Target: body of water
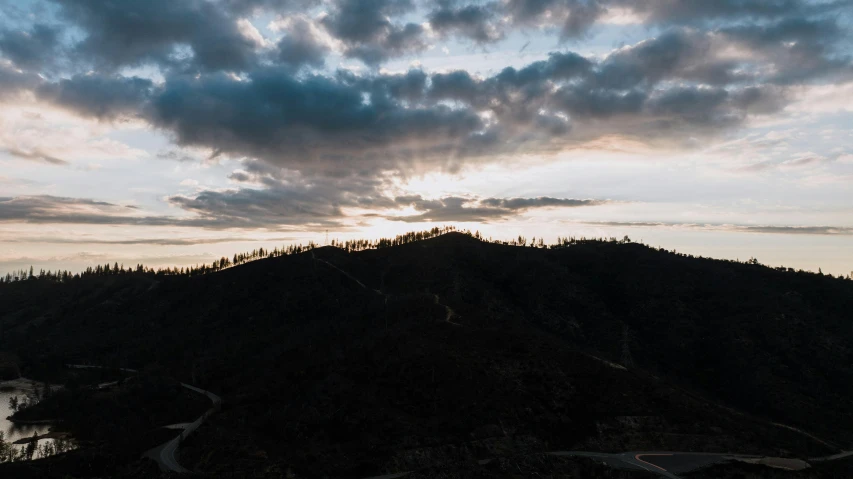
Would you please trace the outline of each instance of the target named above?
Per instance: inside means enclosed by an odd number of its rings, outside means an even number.
[[[25,425],[21,424],[16,424],[6,418],[12,415],[14,411],[10,407],[10,399],[16,396],[23,402],[29,393],[32,393],[36,383],[22,379],[13,381],[0,382],[0,432],[3,433],[5,442],[11,443],[19,439],[32,437],[34,433],[38,433],[40,436],[50,431],[50,424]],[[44,439],[39,441],[40,446],[47,442],[53,443],[54,445],[59,446],[54,439]],[[27,446],[22,444],[12,446],[20,450]]]

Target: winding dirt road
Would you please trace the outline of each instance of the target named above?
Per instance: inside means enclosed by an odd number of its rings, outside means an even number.
[[[208,418],[221,408],[221,398],[213,393],[182,382],[181,386],[189,390],[205,396],[212,401],[212,407],[201,416],[193,422],[182,426],[184,426],[178,436],[160,445],[145,452],[142,457],[147,457],[157,462],[162,471],[169,471],[179,473],[190,473],[191,471],[181,466],[178,460],[178,453],[181,443],[191,434]],[[67,365],[67,367],[75,369],[114,369],[129,373],[137,373],[135,369],[117,368],[106,368],[101,366],[81,365]]]

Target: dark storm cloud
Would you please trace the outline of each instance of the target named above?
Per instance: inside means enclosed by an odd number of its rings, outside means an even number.
[[[320,67],[328,50],[326,32],[340,41],[345,55],[356,56],[373,65],[424,46],[424,28],[410,21],[420,11],[412,0],[336,0],[328,5],[328,15],[312,18],[295,14],[277,21],[284,33],[276,47],[265,51],[262,62],[246,61],[256,50],[238,30],[237,14],[271,6],[265,1],[231,2],[200,22],[214,4],[204,0],[109,3],[73,0],[62,3],[61,13],[86,31],[81,44],[72,47],[112,64],[134,64],[146,59],[165,65],[163,83],[102,72],[48,81],[0,62],[0,97],[35,89],[40,98],[88,116],[108,120],[135,114],[174,139],[178,145],[208,149],[214,154],[254,158],[272,166],[288,168],[318,177],[458,170],[469,163],[495,161],[508,157],[550,154],[604,137],[626,137],[664,146],[692,145],[742,125],[750,116],[775,113],[791,102],[792,85],[836,79],[839,74],[852,71],[849,56],[838,49],[845,34],[833,18],[815,17],[810,6],[793,10],[807,16],[799,19],[776,13],[779,8],[745,0],[695,7],[716,19],[734,16],[736,11],[763,18],[761,24],[734,23],[703,28],[677,26],[636,44],[619,48],[603,58],[587,57],[571,52],[557,52],[521,68],[508,67],[487,78],[462,70],[431,74],[417,68],[401,74],[340,72],[312,75],[301,66]],[[465,35],[476,39],[476,30],[461,31],[512,12],[512,21],[535,23],[564,11],[572,23],[603,15],[602,9],[628,5],[612,1],[519,0],[496,2],[440,2],[429,18],[439,35]],[[177,44],[191,45],[197,56],[188,62],[215,70],[241,64],[241,75],[174,67],[177,61],[170,55]],[[666,8],[667,2],[645,1],[635,8],[647,13]],[[181,206],[202,211],[215,195]],[[214,42],[200,41],[215,31],[222,35]],[[198,56],[203,48],[216,50],[216,56]],[[244,183],[255,181],[235,174],[231,180]],[[490,16],[489,9],[502,9],[500,16]]]
[[[792,18],[760,26],[737,26],[724,28],[719,31],[729,39],[767,57],[777,71],[766,80],[779,84],[791,84],[808,81],[816,77],[841,73],[851,77],[851,57],[846,47],[837,47],[837,41],[844,37],[841,28],[834,19],[820,19]]]
[[[717,58],[717,52],[731,45],[724,35],[687,29],[674,29],[632,46],[622,48],[609,55],[601,64],[596,74],[596,82],[600,85],[613,89],[646,88],[668,79],[677,79],[712,85],[736,84],[755,80],[756,75],[744,70],[744,61]]]
[[[59,18],[83,33],[82,39],[69,47],[76,63],[93,65],[101,69],[148,63],[181,70],[250,70],[259,60],[262,47],[242,33],[239,20],[262,14],[292,17],[317,7],[328,11],[319,23],[344,46],[343,54],[376,67],[388,60],[425,50],[431,37],[425,23],[439,38],[458,37],[483,45],[500,41],[515,30],[554,32],[564,39],[580,37],[615,8],[632,11],[649,24],[665,27],[693,27],[729,30],[749,41],[761,28],[765,39],[778,42],[793,35],[801,39],[791,54],[806,60],[808,51],[838,28],[834,24],[838,12],[851,5],[849,0],[814,2],[795,0],[500,0],[442,0],[434,3],[421,0],[133,0],[107,3],[99,0],[52,0],[59,8]],[[36,25],[27,31],[5,31],[0,39],[0,49],[17,64],[34,68],[51,61],[57,45],[57,27]],[[279,45],[279,63],[320,66],[327,51],[298,28]],[[692,75],[723,81],[735,66],[723,63],[696,68]],[[192,52],[191,59],[184,58],[187,50]],[[806,45],[805,35],[814,36]]]
[[[291,12],[297,12],[320,5],[322,0],[222,0],[222,5],[229,11],[239,15],[245,15],[255,13],[261,11],[271,11],[279,14]]]
[[[329,53],[330,49],[317,35],[309,21],[299,16],[290,21],[286,31],[286,35],[277,43],[277,51],[278,59],[283,63],[295,68],[305,65],[316,67],[323,67],[325,60],[325,56]]]
[[[605,119],[619,115],[637,115],[641,112],[648,97],[646,92],[639,90],[631,90],[627,91],[596,89],[591,91],[583,88],[566,87],[560,89],[557,96],[557,100],[564,110],[574,115],[589,118]]]
[[[16,97],[42,83],[42,79],[38,75],[24,71],[20,71],[9,65],[5,65],[0,61],[0,100],[4,100]]]
[[[434,30],[444,33],[451,33],[483,43],[498,41],[513,29],[554,29],[562,39],[572,39],[584,35],[590,27],[599,22],[614,8],[625,9],[636,14],[648,24],[662,26],[684,26],[717,25],[734,22],[749,22],[804,18],[838,12],[851,5],[849,0],[814,2],[798,0],[577,0],[510,0],[479,2],[467,0],[444,0],[437,3],[428,17]]]
[[[404,74],[398,74],[384,75],[376,79],[369,85],[369,89],[375,92],[379,95],[386,95],[395,100],[403,100],[415,105],[423,101],[427,86],[428,75],[421,70],[412,69]]]
[[[650,100],[646,110],[652,115],[665,118],[676,124],[684,123],[694,125],[724,126],[729,122],[739,122],[741,118],[737,110],[729,107],[729,93],[723,88],[712,88],[680,87],[669,90]]]
[[[333,3],[333,8],[329,15],[324,18],[322,22],[331,35],[342,41],[346,47],[344,52],[346,56],[359,59],[371,66],[377,66],[387,59],[424,50],[427,45],[424,35],[424,27],[415,23],[394,22],[393,19],[415,10],[415,3],[410,0],[339,0]]]
[[[419,24],[409,23],[403,26],[393,26],[389,28],[386,35],[374,42],[353,44],[346,49],[345,54],[350,57],[359,59],[368,65],[376,67],[388,59],[426,50],[427,45],[424,35],[424,28]]]
[[[852,5],[849,0],[814,2],[798,0],[568,0],[505,0],[495,1],[444,0],[426,5],[433,6],[427,17],[433,30],[443,35],[455,35],[483,44],[499,41],[512,31],[518,29],[530,31],[541,30],[556,32],[562,40],[581,38],[593,26],[607,16],[608,12],[616,8],[633,12],[647,24],[664,27],[679,26],[694,26],[716,27],[733,23],[751,23],[816,17],[840,12]]]
[[[432,74],[416,69],[403,74],[356,74],[342,70],[331,76],[297,74],[299,65],[319,65],[325,51],[310,20],[292,16],[285,25],[286,34],[278,46],[278,60],[288,66],[254,66],[240,78],[219,71],[194,75],[168,71],[164,82],[156,85],[147,80],[102,74],[80,75],[37,87],[40,97],[90,116],[106,119],[137,113],[156,127],[172,134],[179,145],[209,148],[216,154],[256,157],[270,164],[326,175],[335,171],[358,172],[457,170],[468,161],[493,161],[500,156],[550,153],[607,135],[629,136],[651,143],[684,145],[740,126],[750,115],[776,113],[790,101],[787,70],[816,80],[841,67],[798,71],[785,42],[824,45],[819,28],[811,24],[784,20],[753,27],[732,27],[711,32],[692,29],[673,29],[646,41],[619,49],[601,59],[587,58],[572,52],[559,52],[519,69],[508,67],[493,76],[480,79],[463,70]],[[382,1],[364,6],[358,1],[345,1],[322,23],[355,48],[373,45],[392,34],[395,26],[388,17],[411,9],[409,2]],[[0,91],[19,91],[26,82],[23,74],[4,67],[0,72]],[[809,61],[850,67],[850,61],[815,46]],[[718,53],[735,47],[747,53],[744,59],[733,60]],[[364,21],[356,23],[342,14],[359,9]],[[840,35],[827,27],[827,38]]]
[[[225,75],[210,75],[199,78],[171,77],[150,103],[150,119],[155,125],[172,131],[180,144],[209,147],[222,152],[259,157],[280,165],[297,165],[327,170],[343,167],[366,167],[372,170],[394,168],[399,160],[411,159],[413,152],[463,143],[482,127],[481,119],[470,109],[454,109],[441,105],[409,109],[391,97],[388,90],[377,89],[377,96],[369,96],[372,81],[355,83],[323,76],[295,77],[282,69],[269,68],[254,71],[246,81],[237,81]],[[359,163],[369,156],[372,164]]]
[[[368,43],[384,37],[392,25],[389,19],[412,11],[416,7],[411,0],[340,0],[334,4],[335,9],[324,21],[328,28],[336,37],[349,42]]]
[[[608,202],[601,200],[583,200],[545,197],[531,198],[490,198],[448,197],[432,200],[424,199],[420,195],[414,196],[403,196],[395,198],[395,203],[401,206],[410,206],[423,213],[406,216],[390,216],[386,219],[409,222],[449,221],[472,222],[486,222],[504,219],[515,216],[532,209],[543,208],[597,206]]]
[[[152,96],[145,114],[154,125],[173,132],[181,145],[208,147],[223,153],[260,158],[272,164],[328,172],[339,168],[374,172],[422,167],[454,169],[466,161],[517,153],[544,153],[607,135],[631,136],[649,142],[685,143],[686,139],[707,137],[738,126],[750,115],[774,113],[791,101],[785,84],[775,85],[757,74],[747,75],[728,62],[714,60],[715,49],[730,46],[725,36],[685,30],[676,30],[615,52],[597,62],[571,52],[554,53],[521,69],[507,68],[492,77],[478,78],[463,70],[429,75],[419,69],[396,75],[358,75],[343,71],[332,77],[320,75],[297,76],[285,69],[270,67],[254,69],[241,81],[226,75],[209,74],[198,77],[172,75]]]
[[[431,28],[436,32],[442,35],[455,35],[467,38],[481,44],[492,43],[502,39],[506,35],[499,24],[498,9],[495,3],[488,3],[484,5],[470,4],[459,6],[448,0],[438,2],[438,8],[431,12],[428,18]]]
[[[19,67],[26,69],[38,69],[57,62],[60,27],[42,24],[34,24],[30,30],[10,30],[0,31],[0,52]]]
[[[102,67],[115,67],[153,62],[168,65],[178,46],[190,46],[193,54],[193,64],[208,70],[228,69],[239,70],[247,68],[254,63],[257,45],[241,34],[235,18],[228,15],[226,10],[216,3],[203,0],[127,0],[120,2],[105,2],[98,0],[63,0],[55,2],[60,6],[63,18],[82,29],[87,35],[74,49],[82,58]]]
[[[150,80],[134,77],[93,75],[79,75],[50,84],[43,84],[37,91],[40,98],[50,101],[58,105],[75,111],[84,116],[89,116],[101,119],[111,119],[121,115],[139,115],[153,88],[153,84]]]
[[[233,171],[228,177],[231,181],[246,183],[253,181],[253,176],[248,173],[244,171]]]
[[[547,26],[557,28],[563,38],[576,37],[583,34],[606,10],[605,2],[597,0],[507,0],[501,4],[502,14],[509,15],[515,25],[523,27],[528,26]]]

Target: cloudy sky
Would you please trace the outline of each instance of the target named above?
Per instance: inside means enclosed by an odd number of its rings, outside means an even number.
[[[248,249],[329,238],[378,237],[446,223],[494,237],[623,236],[685,252],[725,258],[756,258],[765,263],[848,275],[853,266],[853,0],[0,0],[0,272],[26,266],[77,269],[98,262],[186,266]]]

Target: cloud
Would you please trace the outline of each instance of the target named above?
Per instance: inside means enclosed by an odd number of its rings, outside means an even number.
[[[30,30],[0,30],[0,52],[17,66],[26,69],[39,69],[56,63],[58,59],[59,35],[62,29],[58,26],[35,23]]]
[[[263,238],[234,236],[210,238],[137,238],[121,240],[106,240],[95,238],[70,238],[29,236],[24,238],[0,238],[0,243],[22,243],[67,244],[108,245],[141,245],[164,246],[186,246],[212,244],[247,242],[279,242],[294,241],[296,237],[285,237]]]
[[[341,224],[353,215],[347,213],[347,209],[378,209],[392,207],[394,202],[383,193],[389,185],[384,179],[367,176],[343,175],[336,177],[324,176],[316,177],[303,175],[295,171],[277,168],[256,161],[244,163],[244,169],[234,171],[229,177],[237,183],[248,183],[262,187],[204,191],[191,195],[177,195],[167,198],[170,204],[193,214],[197,219],[206,221],[212,227],[235,227],[254,228],[291,226],[322,227]]]
[[[658,146],[687,148],[737,128],[754,116],[775,114],[791,102],[788,55],[785,41],[818,42],[819,32],[811,23],[780,21],[753,27],[730,27],[709,31],[679,27],[600,57],[585,57],[573,52],[555,52],[520,69],[509,67],[490,77],[478,77],[465,70],[431,73],[415,69],[404,74],[336,72],[310,74],[299,67],[321,65],[326,51],[320,30],[325,29],[342,42],[345,53],[378,46],[407,27],[392,21],[394,17],[413,13],[413,4],[400,0],[382,0],[360,10],[356,0],[342,0],[318,23],[297,15],[276,24],[286,32],[272,56],[277,63],[250,64],[243,73],[166,71],[163,83],[106,73],[77,75],[54,82],[36,81],[38,97],[91,117],[109,120],[133,114],[171,135],[180,146],[204,148],[218,155],[257,158],[276,166],[300,170],[307,175],[328,175],[338,171],[378,174],[392,171],[403,175],[437,170],[456,171],[470,163],[492,162],[521,155],[548,155],[606,138],[628,138]],[[7,68],[0,73],[0,85],[9,84],[8,91],[23,88],[22,74]],[[826,65],[844,63],[827,49],[813,51]],[[184,7],[169,7],[194,14],[203,7],[191,1]],[[815,69],[813,82],[841,69]],[[514,5],[533,16],[539,6],[519,3]],[[395,48],[403,48],[406,43],[394,40]]]
[[[704,230],[718,230],[736,232],[772,234],[803,235],[842,236],[853,235],[853,227],[839,226],[784,226],[762,225],[747,225],[712,223],[690,223],[668,222],[618,222],[614,221],[596,222],[590,221],[583,224],[599,226],[626,227],[673,227]]]
[[[243,166],[228,177],[235,188],[172,196],[166,200],[188,216],[143,216],[100,204],[84,204],[48,196],[6,199],[5,211],[24,208],[21,221],[40,221],[184,225],[218,228],[339,224],[351,209],[391,210],[399,207],[385,181],[433,171],[456,172],[468,166],[506,160],[531,161],[602,141],[633,141],[664,148],[695,148],[764,116],[777,114],[791,104],[800,89],[853,77],[850,57],[844,49],[850,37],[835,14],[842,2],[651,0],[501,0],[491,1],[339,0],[288,3],[282,0],[136,0],[104,3],[87,0],[56,0],[58,25],[4,26],[0,35],[0,101],[30,96],[101,123],[132,117],[172,139],[177,147],[210,152],[210,158],[235,159]],[[385,62],[425,50],[433,41],[448,42],[461,37],[483,48],[520,29],[577,41],[614,12],[646,23],[655,36],[601,55],[584,55],[561,48],[539,61],[482,75],[466,70],[388,72],[379,68]],[[501,218],[532,208],[590,205],[551,198],[502,200],[451,196],[441,199],[412,201],[413,218]],[[75,156],[41,145],[30,136],[25,144],[5,136],[1,147],[18,158],[60,164]],[[359,59],[371,67],[365,71],[326,68],[326,58],[335,54]],[[54,76],[48,52],[67,50],[70,65]],[[282,37],[268,42],[249,19],[275,18],[269,29]],[[798,159],[784,167],[805,168],[819,163]],[[316,5],[310,16],[292,9]],[[180,161],[187,157],[174,152],[162,154]],[[763,169],[767,163],[760,160],[748,168]]]
[[[451,30],[458,35],[480,41],[499,41],[511,30],[555,30],[563,40],[581,37],[596,23],[614,23],[614,19],[660,27],[677,26],[717,26],[732,22],[755,23],[793,18],[806,18],[840,11],[850,5],[847,0],[812,2],[796,0],[721,0],[717,1],[695,0],[507,0],[478,3],[465,0],[442,0],[432,11],[429,19],[435,19],[434,28],[445,31]],[[484,29],[495,29],[494,33],[482,34]]]
[[[233,181],[238,182],[247,183],[252,181],[253,177],[248,172],[237,170],[229,174],[228,178]]]
[[[415,69],[403,75],[371,74],[360,76],[342,70],[333,75],[295,75],[291,69],[272,66],[257,67],[241,78],[219,73],[191,76],[175,73],[155,87],[141,79],[94,76],[77,77],[40,88],[41,92],[54,92],[55,101],[89,115],[108,117],[137,109],[153,125],[173,133],[179,145],[207,148],[225,154],[258,158],[279,166],[325,171],[346,167],[354,171],[405,171],[413,168],[454,170],[467,161],[495,161],[503,155],[552,153],[607,136],[627,136],[652,144],[684,145],[736,128],[752,115],[768,115],[784,107],[790,99],[785,87],[757,82],[755,78],[727,70],[729,63],[721,62],[719,71],[698,70],[696,58],[704,55],[712,43],[706,36],[678,31],[619,50],[599,61],[570,52],[557,53],[520,69],[508,68],[489,78],[475,78],[465,70],[431,74]],[[292,57],[294,67],[319,56]],[[704,82],[696,85],[673,83],[677,79]]]
[[[321,4],[321,0],[221,0],[221,4],[230,12],[237,15],[244,15],[256,13],[260,11],[271,11],[279,13],[300,12],[317,6]]]
[[[175,150],[169,150],[167,151],[162,151],[157,153],[156,157],[159,159],[178,162],[196,162],[201,160],[193,156],[184,152],[179,151]]]
[[[0,222],[55,223],[106,224],[167,224],[168,222],[150,218],[135,217],[128,215],[135,208],[89,199],[73,198],[44,195],[37,196],[0,197]]]
[[[65,165],[69,164],[68,162],[37,149],[30,151],[25,151],[14,148],[4,148],[2,151],[12,156],[20,159],[44,162],[53,165]]]
[[[194,227],[214,229],[224,229],[240,227],[248,227],[259,228],[267,226],[272,227],[280,223],[262,223],[258,221],[244,221],[224,215],[217,217],[210,215],[201,215],[180,217],[160,215],[139,215],[136,207],[119,205],[112,203],[83,198],[74,198],[45,195],[34,196],[0,197],[0,223],[65,224],[104,225]]]
[[[0,108],[0,152],[3,156],[10,155],[21,159],[57,165],[72,164],[79,167],[90,166],[95,162],[108,161],[119,159],[133,159],[144,158],[148,154],[137,148],[133,148],[109,134],[115,130],[113,125],[103,124],[95,118],[81,118],[79,113],[73,110],[57,108],[46,102],[33,103],[29,94],[2,104]]]
[[[535,198],[489,198],[480,200],[481,203],[490,207],[501,208],[512,211],[521,211],[536,208],[559,207],[565,208],[570,207],[597,206],[611,202],[602,200],[591,200],[571,199],[547,197],[539,197]]]
[[[388,196],[385,191],[389,184],[381,180],[366,177],[356,178],[352,177],[316,179],[299,178],[287,172],[271,170],[261,163],[247,171],[235,172],[264,187],[201,191],[192,195],[175,195],[168,198],[168,202],[190,214],[186,217],[141,215],[138,208],[84,198],[72,198],[43,195],[0,198],[0,223],[72,224],[191,227],[213,229],[272,229],[344,227],[364,217],[383,217],[393,221],[416,222],[443,221],[496,221],[519,215],[532,209],[589,207],[610,203],[604,200],[553,198],[549,197],[525,198],[489,198],[449,196],[436,199],[425,199],[420,196]],[[151,240],[105,241],[104,244],[151,244],[180,245],[187,241],[179,238],[173,242],[169,240]],[[400,209],[413,208],[418,214],[400,215]],[[79,239],[79,243],[98,243],[98,240]]]
[[[426,49],[424,26],[414,23],[393,22],[392,18],[406,14],[416,9],[412,0],[374,0],[365,2],[361,0],[339,0],[333,3],[333,9],[322,21],[328,32],[345,45],[344,55],[360,59],[370,66],[377,66],[387,59]]]
[[[286,35],[277,43],[277,58],[283,63],[294,68],[298,68],[304,65],[315,67],[322,67],[325,62],[325,57],[330,53],[331,48],[327,39],[323,38],[323,34],[313,22],[304,17],[290,17],[277,24],[277,29],[285,31]]]
[[[190,214],[185,216],[141,215],[137,208],[84,198],[71,198],[46,195],[34,196],[0,197],[0,223],[69,224],[143,226],[168,226],[204,228],[216,230],[236,228],[259,229],[277,229],[294,226],[305,228],[339,225],[348,218],[343,208],[372,208],[393,206],[393,201],[379,193],[373,180],[365,180],[359,187],[357,182],[347,179],[320,184],[316,182],[289,184],[268,180],[269,187],[262,189],[245,188],[217,191],[210,190],[198,192],[191,196],[175,195],[168,198],[168,202]]]
[[[460,197],[450,196],[432,200],[426,199],[419,196],[402,196],[395,198],[395,203],[401,206],[412,207],[421,213],[415,215],[395,216],[388,216],[387,219],[408,222],[452,221],[467,222],[486,222],[499,220],[518,215],[532,209],[561,207],[568,208],[602,205],[609,202],[602,200],[587,200],[544,197],[532,198],[490,198]]]
[[[0,58],[0,101],[6,101],[14,99],[31,90],[35,86],[41,84],[42,80],[38,75],[17,69],[10,64],[4,62]]]
[[[281,69],[265,68],[252,72],[246,81],[238,81],[225,75],[215,75],[198,78],[170,77],[150,102],[150,121],[156,126],[172,131],[180,145],[206,147],[220,152],[262,158],[278,166],[301,167],[328,171],[341,168],[367,168],[373,171],[395,168],[400,161],[411,160],[418,151],[439,147],[451,148],[477,133],[482,127],[482,120],[475,112],[438,105],[427,108],[407,108],[372,80],[356,79],[337,79],[316,75],[298,78]],[[372,94],[370,103],[363,100],[367,94]]]
[[[823,14],[841,9],[850,3],[846,0],[812,2],[796,0],[717,0],[710,2],[703,0],[614,0],[608,4],[622,6],[644,17],[647,23],[658,24],[681,24],[696,25],[730,20],[741,21],[771,20],[789,17],[800,17]]]
[[[100,2],[88,0],[54,0],[60,8],[62,18],[86,33],[85,38],[75,45],[74,51],[81,59],[101,68],[117,68],[123,66],[134,66],[152,62],[167,65],[173,63],[177,48],[185,44],[192,50],[192,65],[205,70],[239,70],[247,68],[256,61],[256,43],[241,31],[236,17],[232,17],[215,3],[204,0],[186,0],[177,2],[170,0],[130,0],[119,2]]]
[[[472,4],[460,6],[453,5],[453,2],[441,1],[436,9],[429,14],[428,18],[431,29],[442,35],[456,35],[467,38],[479,44],[493,43],[502,39],[506,35],[500,26],[496,6],[492,3],[481,5]]]
[[[842,29],[835,19],[790,18],[764,25],[740,25],[722,28],[718,31],[732,42],[743,48],[749,49],[753,55],[763,56],[768,63],[772,63],[774,70],[768,77],[768,81],[778,84],[790,84],[799,83],[820,76],[839,76],[848,80],[852,75],[849,56],[845,47],[836,48],[836,41],[842,37]]]
[[[265,197],[261,194],[254,196],[252,190],[232,192],[200,192],[196,198],[177,196],[169,198],[170,202],[195,214],[191,216],[139,215],[136,207],[126,206],[83,198],[71,198],[46,195],[34,196],[0,197],[0,223],[67,224],[143,226],[169,226],[199,228],[218,230],[234,228],[275,228],[285,225],[321,225],[332,224],[332,219],[340,219],[342,215],[330,215],[328,220],[311,221],[311,215],[319,213],[323,200],[319,197],[316,201],[317,207],[311,211],[300,211],[297,206],[275,205],[271,201],[265,205],[261,203],[255,206],[247,203]],[[264,208],[270,208],[269,216],[243,217],[236,216],[234,212],[255,213],[262,212]],[[271,199],[275,197],[275,192],[267,192],[266,197]],[[287,211],[293,212],[289,217],[282,214]]]
[[[606,2],[597,0],[508,0],[499,5],[501,17],[507,16],[512,20],[512,24],[517,27],[556,28],[562,38],[576,37],[584,34],[606,11]]]
[[[89,116],[101,119],[112,119],[121,115],[139,115],[153,87],[151,80],[134,77],[124,77],[116,75],[105,75],[90,74],[75,76],[69,79],[63,79],[56,83],[43,83],[37,91],[40,98],[74,111],[84,116]]]
[[[776,234],[794,234],[817,235],[853,235],[853,227],[814,226],[740,226],[735,228],[740,231]]]
[[[612,21],[613,15],[645,22],[648,26],[717,29],[757,40],[761,35],[772,42],[795,35],[797,59],[809,59],[803,54],[831,40],[835,18],[849,1],[751,0],[495,0],[491,1],[445,0],[430,2],[422,0],[182,0],[130,0],[116,3],[87,0],[49,0],[56,4],[61,25],[36,24],[25,30],[7,30],[0,37],[0,49],[17,64],[29,68],[52,63],[60,46],[57,33],[62,29],[83,33],[72,37],[68,50],[74,58],[68,65],[72,70],[85,71],[84,64],[107,74],[122,67],[148,64],[185,71],[249,71],[262,61],[265,41],[248,19],[276,15],[285,21],[305,19],[302,13],[322,8],[317,31],[307,34],[304,28],[295,26],[293,34],[283,37],[276,64],[317,65],[325,54],[317,34],[320,28],[340,46],[344,55],[376,67],[389,60],[426,50],[433,39],[464,38],[483,46],[501,41],[514,31],[556,33],[562,40],[581,39],[595,23]],[[818,34],[809,33],[809,24],[823,27]]]

